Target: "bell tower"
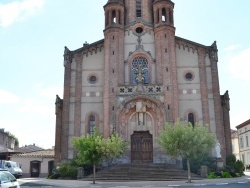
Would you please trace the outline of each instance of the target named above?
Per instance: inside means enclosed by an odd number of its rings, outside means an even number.
[[[174,8],[174,3],[170,0],[154,0],[153,5],[154,24],[155,42],[156,63],[157,71],[156,77],[157,83],[163,85],[164,95],[164,105],[168,108],[169,114],[169,118],[172,120],[176,120],[179,115],[178,97],[177,76],[176,56],[175,47],[175,32],[173,12]]]
[[[152,0],[125,0],[126,10],[126,25],[130,25],[134,23],[139,19],[140,20],[146,24],[150,24],[154,21],[153,20]]]
[[[125,6],[122,0],[109,0],[105,6],[104,5],[105,17],[104,42],[104,73],[103,100],[104,98],[103,105],[103,113],[104,111],[103,122],[104,128],[103,132],[105,137],[109,136],[113,130],[115,121],[114,116],[115,118],[116,95],[118,90],[118,85],[125,82],[124,81],[124,22]]]

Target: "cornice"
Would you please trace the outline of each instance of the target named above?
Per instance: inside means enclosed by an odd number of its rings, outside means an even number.
[[[243,128],[245,126],[250,124],[250,119],[237,126],[235,127],[238,129]]]
[[[84,55],[88,56],[90,52],[91,56],[94,53],[98,53],[96,52],[101,51],[104,46],[104,39],[103,39],[101,40],[100,40],[96,42],[90,44],[86,44],[81,48],[78,49],[74,51],[72,51],[72,54],[73,56],[77,54],[86,54]]]
[[[156,4],[160,2],[168,2],[169,3],[174,7],[175,4],[170,0],[154,0],[153,4]]]

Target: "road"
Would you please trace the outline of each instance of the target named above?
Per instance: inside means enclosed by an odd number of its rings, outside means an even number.
[[[20,179],[18,180],[21,186],[21,188],[174,188],[178,187],[185,188],[197,187],[210,188],[219,188],[223,187],[230,188],[249,188],[250,186],[250,179],[249,177],[247,178],[231,179],[211,180],[206,180],[197,182],[197,181],[192,183],[180,182],[168,182],[160,181],[162,182],[152,181],[130,182],[96,182],[96,185],[91,182],[84,181],[68,180],[52,180],[33,178],[24,179]]]

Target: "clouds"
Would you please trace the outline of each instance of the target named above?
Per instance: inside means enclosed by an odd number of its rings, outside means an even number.
[[[240,47],[239,45],[231,45],[227,47],[224,49],[227,53],[228,52],[233,51]]]
[[[16,95],[8,91],[1,89],[0,90],[0,104],[14,104],[19,102],[20,100],[20,98]]]
[[[32,15],[39,9],[43,7],[44,3],[45,0],[18,0],[20,1],[15,1],[11,3],[5,4],[0,4],[0,27],[7,27],[11,25],[16,22],[21,21],[26,19]]]
[[[25,91],[19,92],[18,95],[15,94],[9,90],[0,88],[0,128],[5,128],[5,130],[10,132],[19,138],[21,145],[35,143],[43,147],[48,148],[54,145],[55,125],[55,104],[56,94],[62,95],[62,88],[58,87],[59,86],[54,87],[50,85],[45,87],[43,83],[38,83],[33,85],[27,92]],[[44,135],[46,135],[46,139],[44,139]]]

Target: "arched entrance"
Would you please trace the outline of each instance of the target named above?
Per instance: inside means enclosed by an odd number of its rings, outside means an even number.
[[[31,177],[39,177],[40,173],[41,162],[39,161],[31,161],[30,164],[30,169]]]
[[[152,163],[153,161],[153,144],[152,135],[148,132],[150,131],[135,131],[134,134],[131,135],[131,163]]]
[[[157,138],[160,130],[163,129],[164,123],[166,120],[166,112],[163,103],[157,100],[153,99],[148,96],[142,95],[139,95],[129,98],[122,103],[117,112],[117,123],[116,130],[120,136],[124,137],[124,140],[130,142],[129,146],[128,151],[124,157],[122,162],[141,163],[152,163],[158,160],[158,147],[157,143],[154,143],[155,138]]]

